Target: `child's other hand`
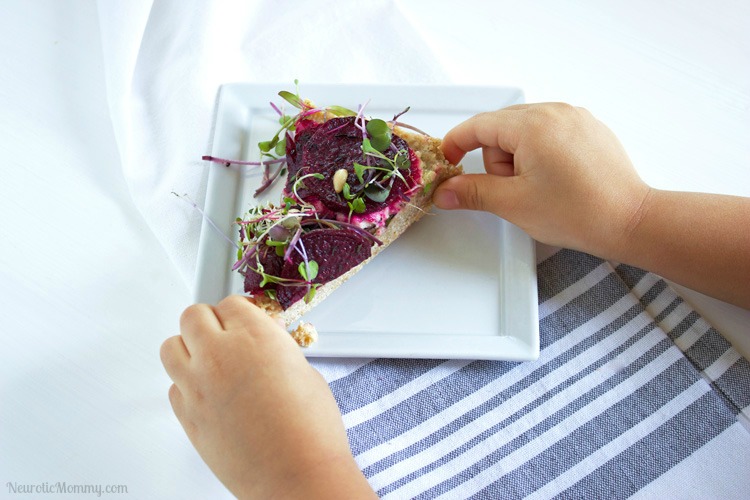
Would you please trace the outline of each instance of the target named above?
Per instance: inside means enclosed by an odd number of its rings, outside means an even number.
[[[456,164],[467,152],[481,147],[487,174],[468,174],[449,179],[438,188],[433,199],[438,207],[447,209],[462,208],[491,212],[519,226],[535,239],[548,244],[581,250],[603,256],[618,254],[617,249],[626,243],[628,233],[637,222],[639,209],[651,190],[638,176],[622,146],[612,132],[585,110],[560,103],[513,106],[499,111],[479,114],[452,129],[444,138],[443,148],[448,160]]]
[[[341,488],[342,499],[371,491],[352,457],[339,411],[325,380],[307,363],[299,348],[286,331],[245,297],[231,296],[214,307],[204,304],[193,305],[185,310],[180,320],[181,335],[168,338],[161,347],[162,362],[174,383],[169,390],[169,398],[175,413],[197,451],[221,481],[237,496],[259,498],[315,498],[318,493],[336,498],[335,490]]]

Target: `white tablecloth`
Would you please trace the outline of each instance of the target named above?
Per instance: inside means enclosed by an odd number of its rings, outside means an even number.
[[[619,135],[645,181],[657,187],[750,196],[750,33],[750,8],[740,3],[720,7],[696,1],[677,3],[608,3],[424,2],[255,2],[239,8],[232,2],[5,2],[0,20],[0,123],[3,170],[0,192],[4,234],[0,242],[0,306],[4,342],[0,367],[0,493],[10,496],[14,485],[53,483],[127,485],[129,498],[216,498],[228,495],[193,450],[171,412],[165,393],[169,383],[158,360],[161,340],[176,332],[178,314],[190,301],[200,220],[194,211],[171,196],[170,191],[193,193],[200,204],[205,189],[206,169],[197,159],[207,151],[217,87],[226,81],[272,81],[394,83],[509,84],[523,87],[528,101],[563,100],[587,107]],[[693,496],[748,491],[750,454],[747,436],[733,427],[706,446],[638,492],[643,495]],[[750,355],[750,312],[681,289],[686,299],[746,356]],[[343,365],[330,369],[329,378],[340,377],[348,368]]]

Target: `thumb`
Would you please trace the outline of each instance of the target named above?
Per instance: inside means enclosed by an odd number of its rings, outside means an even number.
[[[517,182],[517,177],[511,176],[507,177],[488,174],[464,174],[449,179],[440,184],[434,193],[433,202],[438,208],[450,210],[455,209],[465,209],[489,212],[505,218],[515,205],[519,196]]]

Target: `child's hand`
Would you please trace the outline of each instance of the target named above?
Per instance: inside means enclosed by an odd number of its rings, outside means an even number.
[[[231,296],[213,307],[201,303],[185,310],[180,321],[181,335],[166,339],[161,350],[162,361],[173,383],[168,394],[176,415],[194,446],[215,474],[236,496],[259,498],[315,498],[319,494],[329,498],[352,498],[372,493],[352,457],[339,411],[326,382],[307,362],[290,335],[272,319],[243,296]]]
[[[620,143],[610,130],[585,110],[567,105],[553,104],[520,105],[493,112],[476,115],[451,130],[444,139],[443,148],[448,160],[457,164],[466,152],[482,147],[486,174],[468,174],[449,179],[440,186],[433,197],[439,208],[464,208],[492,212],[524,229],[531,236],[541,242],[586,251],[601,256],[617,255],[639,218],[639,209],[651,190],[638,176]]]

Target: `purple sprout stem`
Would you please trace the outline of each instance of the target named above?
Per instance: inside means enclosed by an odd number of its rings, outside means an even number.
[[[399,113],[395,115],[394,116],[392,121],[395,122],[399,119],[398,118],[410,110],[410,106],[409,106]]]
[[[429,137],[431,136],[427,133],[415,127],[408,124],[407,124],[394,120],[389,122],[388,123],[394,126],[398,126],[404,128],[417,132],[425,136]]]
[[[180,195],[174,192],[171,193],[192,206],[196,210],[200,213],[204,220],[205,220],[227,241],[238,250],[240,249],[240,246],[229,238],[214,222],[210,217],[208,217],[202,209],[186,195]]]
[[[242,256],[232,267],[232,271],[236,271],[241,268],[245,265],[249,265],[248,261],[257,253],[257,244],[245,252]]]
[[[325,110],[319,108],[309,108],[309,109],[300,113],[300,117],[301,119],[313,114],[320,112]]]
[[[270,165],[266,162],[262,162],[263,164],[263,172],[262,183],[264,183],[268,181],[270,174]]]
[[[300,239],[302,234],[302,230],[303,229],[299,228],[293,237],[288,245],[287,249],[284,256],[284,260],[291,262],[291,256],[292,250],[296,247],[297,243]]]
[[[358,105],[358,112],[355,118],[355,124],[362,132],[363,140],[367,138],[367,132],[365,124],[364,114],[364,110],[370,100],[369,99],[362,105]]]
[[[268,165],[287,161],[282,158],[272,160],[264,161],[243,161],[227,159],[215,157],[208,155],[202,156],[202,160],[207,161],[228,165],[233,164],[240,165],[257,166]]]
[[[283,116],[283,114],[281,110],[277,107],[277,105],[272,102],[269,102],[270,106],[277,112],[279,116]],[[395,120],[395,117],[394,118]]]
[[[256,197],[262,193],[270,187],[278,177],[283,169],[284,165],[283,163],[278,162],[276,163],[280,163],[273,175],[269,176],[264,172],[264,181],[254,193],[254,197]],[[270,164],[270,162],[266,162],[266,166]]]
[[[326,132],[327,136],[328,135],[332,134],[348,125],[348,123],[345,123],[333,129]]]
[[[309,263],[308,258],[304,244],[300,238],[298,241],[299,246],[298,248],[295,244],[295,248],[300,255],[303,259],[305,263],[307,269],[308,261]]]
[[[310,292],[311,284],[312,284],[309,278],[310,274],[309,261],[303,241],[302,242],[301,238],[298,240],[299,248],[295,245],[295,247],[300,255],[301,255],[305,263],[305,268],[307,276],[306,282],[307,286],[306,291],[306,296]]]
[[[342,228],[345,228],[366,237],[378,245],[383,245],[382,241],[364,229],[354,224],[342,221],[327,219],[311,219],[306,221],[302,221],[300,225],[325,224],[330,224],[337,225]]]

